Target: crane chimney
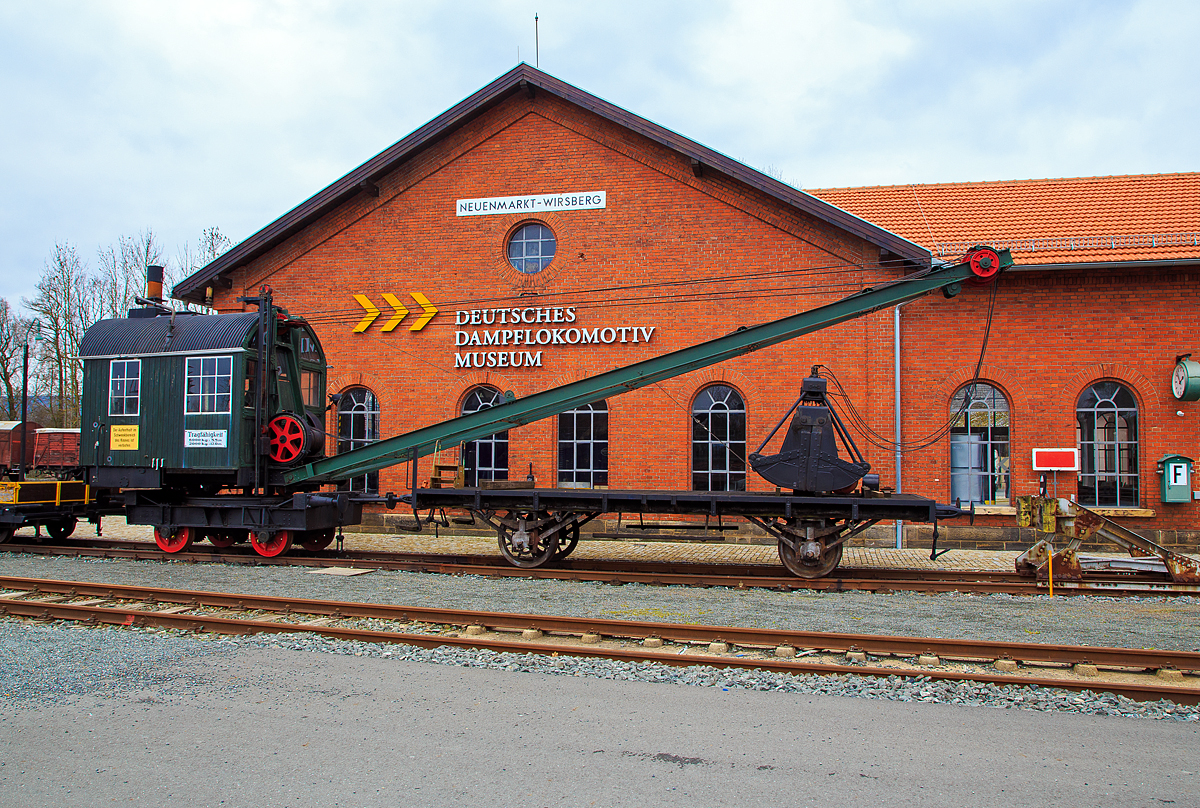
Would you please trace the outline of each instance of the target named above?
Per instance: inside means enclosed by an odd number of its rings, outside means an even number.
[[[146,296],[148,300],[161,304],[163,301],[162,293],[163,289],[164,267],[157,265],[148,265],[146,269]]]

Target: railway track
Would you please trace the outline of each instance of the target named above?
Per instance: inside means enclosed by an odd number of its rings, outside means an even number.
[[[286,566],[354,567],[496,577],[522,577],[576,581],[595,581],[613,584],[640,583],[649,585],[754,588],[778,590],[863,591],[883,593],[891,591],[997,593],[1020,595],[1047,594],[1047,583],[1020,576],[1014,571],[885,569],[842,565],[834,575],[818,579],[803,579],[787,574],[779,565],[696,563],[692,562],[597,559],[567,559],[551,567],[528,569],[512,567],[497,555],[462,555],[414,552],[346,551],[266,558],[238,547],[226,550],[198,546],[185,553],[166,554],[151,542],[74,540],[67,544],[17,543],[0,544],[0,551],[40,555]],[[1155,574],[1125,573],[1090,577],[1082,582],[1055,581],[1055,593],[1115,596],[1148,595],[1200,595],[1200,585],[1177,584]]]
[[[1139,701],[1164,699],[1183,704],[1200,704],[1200,652],[1187,652],[797,631],[484,612],[288,598],[0,576],[0,616],[130,626],[154,626],[229,634],[301,632],[370,643],[399,643],[429,648],[444,646],[544,655],[566,654],[637,662],[763,669],[785,672],[874,676],[922,676],[933,679],[1113,692]]]

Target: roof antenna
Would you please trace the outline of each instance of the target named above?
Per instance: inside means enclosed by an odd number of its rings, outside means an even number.
[[[538,35],[538,16],[535,11],[535,67],[540,67],[540,51]]]

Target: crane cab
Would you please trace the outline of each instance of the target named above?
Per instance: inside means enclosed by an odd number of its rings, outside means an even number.
[[[178,488],[195,492],[214,492],[222,488],[251,488],[281,483],[282,468],[323,453],[326,364],[321,344],[308,323],[267,302],[261,312],[210,315],[139,308],[128,317],[103,320],[89,328],[79,346],[84,365],[81,459],[90,485],[107,488]],[[265,337],[262,349],[259,345],[260,331]]]

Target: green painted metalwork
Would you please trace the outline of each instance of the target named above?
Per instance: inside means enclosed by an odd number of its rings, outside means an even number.
[[[709,341],[508,402],[495,407],[425,427],[348,452],[300,466],[284,475],[288,483],[338,481],[434,453],[438,447],[449,447],[541,419],[787,341],[969,280],[976,275],[968,262],[951,266],[930,268],[875,288],[867,289],[825,306],[746,328]],[[1001,269],[1013,266],[1009,250],[998,251]]]

